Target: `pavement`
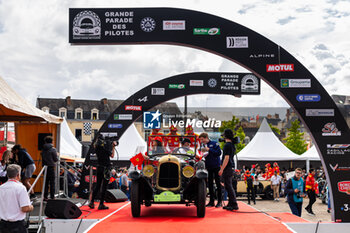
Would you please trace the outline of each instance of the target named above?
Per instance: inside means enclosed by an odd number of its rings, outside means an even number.
[[[323,204],[321,200],[317,198],[316,202],[313,205],[313,211],[315,214],[315,216],[309,215],[304,208],[308,205],[309,201],[309,199],[304,199],[302,210],[302,215],[301,217],[311,222],[319,222],[317,221],[326,222],[332,222],[331,219],[331,213],[327,213],[327,205]],[[253,207],[259,210],[267,213],[272,212],[286,212],[291,213],[291,211],[288,204],[283,197],[278,200],[280,201],[267,200],[263,200],[260,198],[258,198],[255,205],[251,203]],[[236,198],[240,201],[247,203],[247,198],[243,197]]]

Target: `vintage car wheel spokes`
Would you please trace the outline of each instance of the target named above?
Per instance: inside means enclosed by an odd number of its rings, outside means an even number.
[[[138,217],[140,216],[141,206],[140,198],[139,187],[140,185],[138,181],[132,181],[131,186],[131,192],[130,196],[131,202],[132,216],[134,217]]]
[[[202,179],[201,178],[198,182],[197,199],[197,217],[201,217],[201,218],[205,216],[206,204],[206,184],[204,180]]]

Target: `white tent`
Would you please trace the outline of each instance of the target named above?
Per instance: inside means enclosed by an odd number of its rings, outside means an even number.
[[[240,161],[281,161],[300,160],[300,156],[296,154],[291,151],[277,138],[273,132],[265,119],[264,119],[257,133],[246,147],[237,154],[237,159]]]
[[[81,143],[77,140],[71,131],[68,125],[66,120],[64,119],[60,126],[60,141],[59,150],[61,157],[63,156],[67,156],[73,158],[81,158],[82,151],[82,147]]]
[[[119,146],[116,147],[116,152],[117,150],[116,156],[111,160],[121,160],[126,161],[138,153],[145,153],[147,150],[147,144],[141,136],[137,130],[134,124],[132,124],[125,132],[122,136],[119,141]]]
[[[300,156],[302,160],[316,161],[320,161],[321,160],[318,152],[316,148],[316,146],[312,146],[310,149],[305,152]]]

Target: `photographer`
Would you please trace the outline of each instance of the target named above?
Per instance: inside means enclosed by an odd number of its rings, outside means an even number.
[[[301,178],[302,174],[302,169],[300,168],[296,168],[295,171],[295,175],[287,181],[287,183],[285,189],[285,195],[287,195],[287,201],[293,214],[299,216],[301,218],[303,197],[305,197],[304,191],[304,187],[305,185],[303,179]]]
[[[92,209],[94,208],[94,201],[101,187],[100,202],[98,209],[101,210],[106,209],[110,208],[104,205],[104,198],[107,187],[108,182],[110,178],[110,168],[111,166],[110,161],[110,157],[113,158],[114,156],[114,149],[116,145],[117,147],[118,142],[113,140],[113,141],[109,138],[104,138],[103,135],[99,135],[97,140],[95,144],[95,150],[97,157],[98,162],[97,171],[97,182],[94,190],[93,191],[92,198],[88,206]],[[102,184],[102,189],[101,186]]]
[[[223,208],[227,210],[239,210],[238,205],[236,199],[236,195],[233,189],[232,184],[232,180],[233,174],[232,170],[234,166],[234,162],[233,159],[236,149],[234,145],[234,144],[238,143],[238,138],[233,136],[233,131],[229,129],[225,129],[223,134],[221,135],[223,136],[226,143],[225,144],[223,149],[222,160],[222,164],[219,172],[219,176],[223,176],[225,188],[227,190],[229,199],[228,205],[224,207]]]

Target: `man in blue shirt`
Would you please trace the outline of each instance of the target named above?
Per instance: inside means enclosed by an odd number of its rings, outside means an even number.
[[[218,207],[222,207],[222,197],[220,179],[219,173],[221,162],[220,164],[220,160],[221,150],[218,142],[210,140],[207,133],[202,133],[199,135],[199,139],[201,143],[201,150],[205,155],[204,154],[205,160],[205,165],[208,172],[208,185],[209,189],[210,201],[206,206],[208,207],[212,207],[216,204],[214,204],[215,197],[214,192],[213,181],[215,178],[215,183],[217,187],[217,197],[218,201],[215,207],[220,208]]]
[[[302,178],[301,179],[302,173],[302,169],[300,168],[296,168],[295,171],[295,176],[289,179],[286,184],[285,191],[285,195],[287,195],[287,200],[291,210],[293,214],[299,216],[301,218],[303,197],[305,197],[306,196],[304,192],[305,188],[305,184]]]

